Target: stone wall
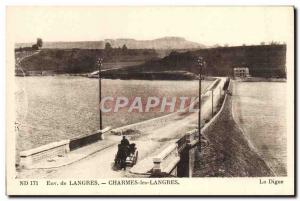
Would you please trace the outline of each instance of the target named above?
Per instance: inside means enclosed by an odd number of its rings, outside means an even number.
[[[98,141],[104,139],[104,133],[110,130],[110,126],[102,130],[99,130],[92,134],[84,136],[80,136],[72,139],[64,140],[57,142],[55,142],[48,144],[32,149],[20,152],[20,161],[19,166],[22,168],[26,168],[30,167],[31,164],[39,162],[43,160],[45,160],[57,157],[61,155],[64,155],[70,151],[72,151],[76,149]]]
[[[50,158],[56,157],[60,155],[64,155],[66,153],[70,151],[69,146],[69,140],[62,140],[62,141],[50,143],[36,148],[20,152],[20,167],[25,168],[29,167],[32,163],[36,163],[37,162],[45,159]]]

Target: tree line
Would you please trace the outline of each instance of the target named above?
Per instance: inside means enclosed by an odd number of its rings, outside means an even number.
[[[30,47],[20,47],[15,49],[15,51],[29,51],[38,50],[42,48],[43,44],[43,40],[41,38],[37,38],[36,43],[34,44]]]

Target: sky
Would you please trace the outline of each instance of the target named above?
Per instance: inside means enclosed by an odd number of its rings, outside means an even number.
[[[6,11],[7,13],[7,33],[16,42],[35,42],[37,37],[41,37],[45,41],[94,41],[106,39],[127,38],[133,38],[139,40],[148,40],[168,36],[177,36],[206,45],[225,44],[231,45],[254,44],[259,44],[264,41],[266,42],[273,41],[285,42],[291,38],[293,31],[293,7],[8,7]]]

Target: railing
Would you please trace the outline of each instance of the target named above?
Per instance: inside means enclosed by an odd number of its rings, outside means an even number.
[[[193,129],[195,130],[192,130],[188,132],[187,132],[186,136],[188,136],[187,141],[186,139],[186,144],[188,145],[185,145],[190,147],[188,148],[194,147],[199,141],[199,133],[198,129]]]
[[[152,176],[157,176],[159,177],[169,175],[175,169],[177,165],[180,160],[179,154],[186,148],[190,148],[187,146],[191,146],[192,143],[196,144],[198,141],[197,135],[198,131],[196,130],[192,130],[186,134],[176,142],[170,145],[166,148],[159,154],[154,157],[153,158],[153,163]]]
[[[71,139],[70,138],[70,142],[69,146],[71,151],[76,149],[82,147],[100,140],[103,140],[104,138],[104,133],[111,129],[108,127],[102,130],[98,130],[94,133],[90,135],[85,135],[81,136]]]
[[[187,135],[185,135],[176,142],[178,146],[178,152],[181,152],[185,147],[186,149],[187,143],[187,141],[189,136]]]
[[[152,176],[159,176],[168,175],[176,166],[180,159],[179,155],[178,154],[178,148],[177,150],[178,145],[175,143],[170,145],[165,149],[158,155],[153,158],[153,161],[154,165],[152,171]]]
[[[110,130],[110,127],[104,128],[106,129],[96,131],[96,132],[90,135],[81,136],[76,138],[55,142],[48,144],[32,149],[20,152],[20,164],[19,162],[20,167],[24,168],[28,168],[34,163],[38,162],[42,160],[49,159],[62,155],[62,156],[69,152],[73,150],[84,146],[104,139],[104,133]]]
[[[59,155],[63,155],[68,152],[70,151],[69,146],[69,140],[62,140],[62,141],[50,143],[36,148],[20,152],[20,167],[27,168],[33,163],[34,163],[43,159],[48,158],[54,157]]]

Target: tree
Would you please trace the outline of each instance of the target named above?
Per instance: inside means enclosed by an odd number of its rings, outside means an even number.
[[[105,42],[105,50],[111,50],[112,48],[111,44],[107,42],[106,44]]]
[[[43,42],[41,38],[37,38],[37,40],[36,44],[38,48],[41,48],[43,46]]]
[[[271,40],[270,45],[279,45],[280,43],[281,42],[272,41]]]
[[[35,45],[32,45],[32,50],[38,50],[38,48],[37,44],[33,44]]]
[[[178,56],[179,54],[177,51],[173,50],[172,50],[169,55],[169,56],[173,57],[171,56],[175,57],[173,56]]]
[[[126,45],[125,44],[122,46],[122,50],[125,51],[128,49]]]
[[[222,46],[220,44],[216,44],[211,47],[216,48],[218,48]]]

